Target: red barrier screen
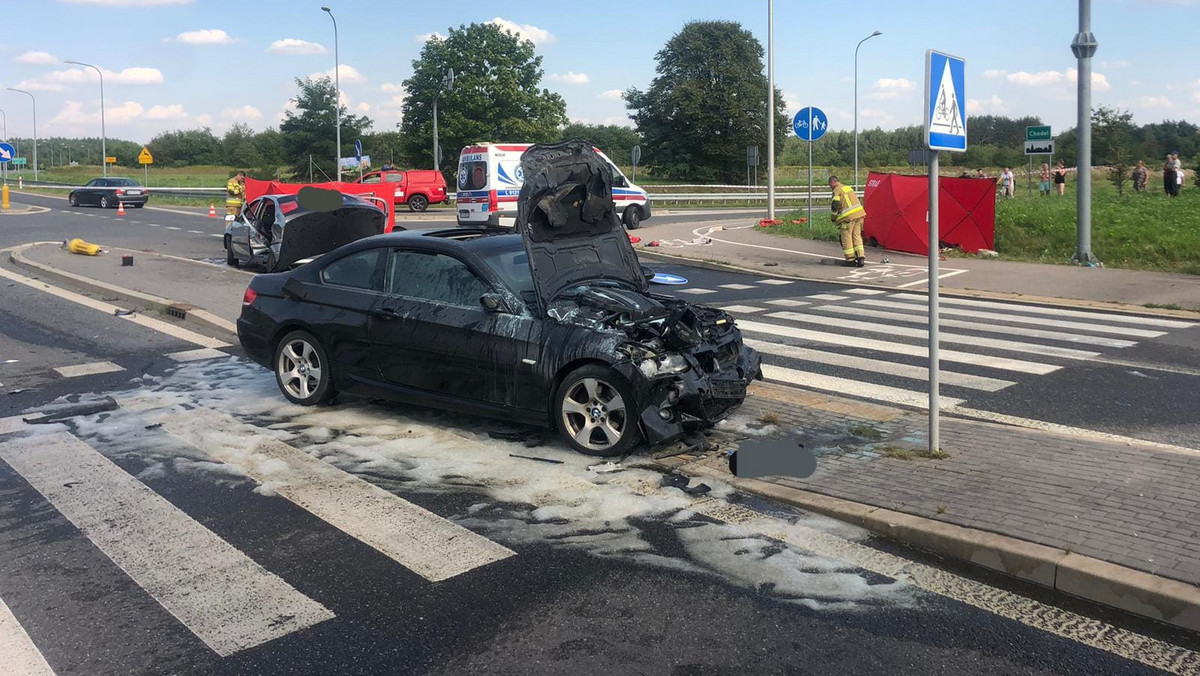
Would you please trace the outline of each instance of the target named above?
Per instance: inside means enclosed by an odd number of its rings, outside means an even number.
[[[864,195],[864,205],[867,215],[864,225],[864,238],[888,249],[919,254],[928,254],[928,177],[870,172]],[[973,254],[981,249],[994,249],[996,184],[994,179],[972,179],[939,177],[939,242],[942,248],[956,246]]]
[[[305,184],[301,183],[287,183],[279,181],[265,181],[246,177],[246,197],[247,203],[263,195],[272,194],[297,194],[301,188],[308,187],[336,190],[345,194],[380,197],[386,204],[387,224],[384,232],[391,232],[395,226],[395,216],[392,198],[392,187],[387,184],[358,184],[343,182],[332,182]],[[377,206],[381,206],[376,202],[372,201]]]

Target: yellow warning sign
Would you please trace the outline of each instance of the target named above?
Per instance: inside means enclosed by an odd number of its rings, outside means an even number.
[[[153,163],[153,159],[151,154],[146,147],[143,147],[138,157],[138,162],[144,165]]]
[[[110,164],[114,164],[117,162],[117,158],[112,156],[105,158],[105,162]]]

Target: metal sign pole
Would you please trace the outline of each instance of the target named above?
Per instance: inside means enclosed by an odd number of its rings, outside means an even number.
[[[808,134],[809,138],[808,143],[808,188],[807,221],[811,226],[812,222],[812,194],[813,184],[812,161],[813,134],[812,127],[813,109],[810,105],[808,109]]]
[[[938,208],[939,186],[939,152],[932,149],[929,153],[929,179],[928,234],[929,240],[928,273],[928,330],[929,352],[929,452],[934,455],[940,450],[939,341],[939,224]]]

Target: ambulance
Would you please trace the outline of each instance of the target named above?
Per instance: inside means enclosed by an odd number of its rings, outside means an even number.
[[[458,189],[456,196],[458,225],[484,225],[514,228],[519,194],[523,181],[520,157],[533,143],[511,144],[479,143],[461,149],[457,179]],[[636,229],[642,221],[651,217],[651,202],[647,192],[629,181],[603,152],[595,150],[609,165],[613,173],[613,199],[627,229]]]

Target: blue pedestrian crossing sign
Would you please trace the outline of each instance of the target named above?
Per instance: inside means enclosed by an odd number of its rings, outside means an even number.
[[[15,157],[15,149],[10,143],[0,143],[0,164],[10,163]]]
[[[967,121],[965,89],[965,60],[928,49],[926,56],[924,128],[926,144],[929,149],[965,152],[967,145]]]
[[[826,114],[818,108],[812,107],[807,107],[797,112],[793,120],[793,129],[797,137],[802,140],[811,142],[819,139],[826,133],[828,126],[828,120]]]

